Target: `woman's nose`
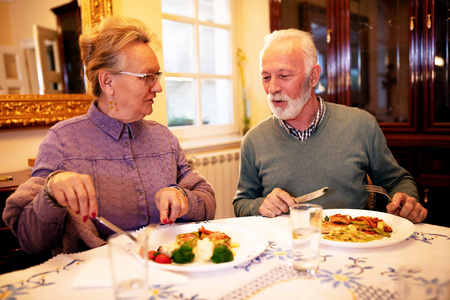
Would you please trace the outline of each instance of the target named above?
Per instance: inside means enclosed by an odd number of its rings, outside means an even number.
[[[158,93],[162,92],[162,87],[159,80],[156,80],[154,84],[153,85],[150,90],[152,91],[150,92]]]

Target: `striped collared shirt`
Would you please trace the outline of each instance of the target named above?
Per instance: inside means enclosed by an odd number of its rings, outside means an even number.
[[[300,131],[290,125],[284,120],[279,119],[279,122],[282,127],[292,136],[297,139],[303,141],[313,134],[323,119],[324,115],[325,115],[326,107],[322,98],[318,96],[317,95],[317,99],[319,102],[319,109],[313,121],[308,128],[304,131]]]

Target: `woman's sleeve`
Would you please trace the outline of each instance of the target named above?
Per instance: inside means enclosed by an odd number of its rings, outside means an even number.
[[[4,221],[17,237],[20,245],[25,252],[34,254],[41,253],[54,247],[60,239],[63,233],[65,216],[67,212],[65,208],[58,208],[54,207],[48,202],[43,190],[45,179],[49,174],[55,170],[49,167],[56,168],[61,157],[62,151],[55,133],[50,130],[48,134],[41,144],[32,177],[18,187],[16,191],[7,199],[3,216]]]
[[[45,179],[40,177],[32,177],[24,183],[7,199],[3,217],[5,223],[18,238],[19,244],[24,251],[31,254],[41,253],[54,247],[57,242],[60,238],[63,231],[66,212],[66,208],[57,208],[50,205],[44,196],[43,187]]]
[[[206,179],[197,172],[192,169],[187,160],[180,145],[178,143],[178,173],[177,184],[185,190],[188,197],[189,208],[188,213],[181,218],[185,220],[194,221],[214,219],[215,216],[216,206],[215,194],[213,189]]]

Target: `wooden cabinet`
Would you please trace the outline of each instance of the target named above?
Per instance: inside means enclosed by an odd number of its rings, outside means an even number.
[[[358,1],[344,0],[303,1],[295,0],[270,0],[271,30],[293,27],[313,32],[319,53],[319,62],[324,70],[324,75],[316,92],[328,101],[362,108],[373,114],[377,119],[386,137],[388,145],[399,163],[413,175],[418,185],[421,203],[429,210],[428,223],[450,226],[448,215],[450,211],[450,142],[449,43],[449,31],[448,22],[450,7],[450,2],[446,0],[362,0]]]

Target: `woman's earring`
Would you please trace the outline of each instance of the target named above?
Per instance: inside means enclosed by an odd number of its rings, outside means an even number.
[[[112,95],[110,95],[109,107],[111,111],[112,110],[114,109],[114,100]]]

